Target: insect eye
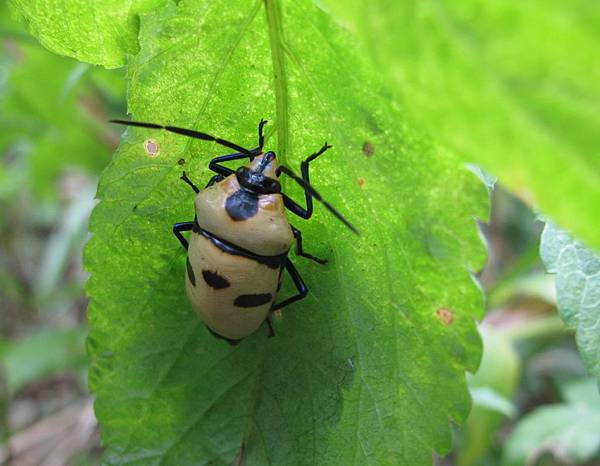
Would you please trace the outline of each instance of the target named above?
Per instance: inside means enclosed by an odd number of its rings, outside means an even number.
[[[280,167],[278,167],[276,171],[276,175],[278,178],[281,174],[281,172],[282,172]]]

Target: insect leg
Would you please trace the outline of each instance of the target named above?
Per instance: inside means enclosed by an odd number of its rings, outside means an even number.
[[[270,316],[269,314],[265,320],[266,321],[269,328],[269,332],[268,337],[270,338],[276,336],[272,322],[271,315]]]
[[[294,227],[295,226],[290,225],[294,236],[296,240],[296,254],[303,257],[310,259],[320,264],[325,264],[329,261],[326,259],[321,259],[312,255],[308,253],[304,252],[302,242],[302,236],[301,231]]]
[[[258,129],[259,141],[259,148],[262,152],[262,150],[264,146],[264,136],[263,129],[267,122],[267,120],[260,119],[262,120],[259,123]]]
[[[195,193],[199,193],[200,190],[199,189],[187,176],[185,172],[183,172],[182,176],[179,178],[189,185],[193,189]]]
[[[310,190],[305,189],[306,210],[286,195],[283,196],[285,206],[293,213],[305,219],[309,219],[312,215],[313,209],[313,196]],[[321,155],[330,148],[333,147],[326,143],[320,148],[320,150],[312,154],[305,160],[301,164],[301,171],[302,179],[306,184],[310,184],[309,169],[309,163]]]
[[[244,159],[249,157],[252,158],[253,156],[246,153],[235,153],[233,154],[225,155],[216,157],[211,160],[209,164],[209,169],[216,173],[224,176],[228,176],[234,173],[234,170],[219,164],[222,162]],[[252,154],[258,154],[262,151],[260,148],[256,148],[249,151]]]
[[[180,233],[184,231],[188,231],[192,230],[194,222],[182,222],[180,223],[176,223],[173,227],[173,232],[174,234],[180,242],[183,247],[187,250],[189,245],[187,239]]]
[[[309,219],[312,214],[312,208],[310,212],[305,209],[297,203],[284,193],[282,192],[281,194],[283,198],[284,202],[284,206],[291,212],[296,215],[304,219]]]
[[[205,189],[209,187],[218,182],[222,181],[224,178],[222,175],[218,174],[216,175],[215,175],[210,179],[205,187]]]
[[[271,309],[271,312],[281,309],[290,304],[306,297],[308,289],[302,278],[298,272],[289,258],[288,258],[285,265],[286,269],[290,275],[298,291],[298,294],[288,298],[281,302],[273,305]]]
[[[280,165],[278,170],[294,179],[305,191],[307,200],[307,209],[305,210],[286,195],[282,193],[285,207],[300,217],[307,219],[312,215],[312,203],[308,203],[308,200],[314,198],[321,202],[334,216],[348,227],[352,231],[359,236],[358,230],[336,209],[329,203],[307,182],[302,178],[298,176],[290,169],[284,165]]]

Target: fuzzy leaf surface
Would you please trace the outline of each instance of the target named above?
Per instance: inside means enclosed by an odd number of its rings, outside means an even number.
[[[174,222],[193,220],[193,191],[179,179],[183,170],[201,187],[212,176],[206,167],[210,158],[229,151],[213,144],[153,130],[130,128],[101,180],[91,226],[93,237],[85,253],[91,299],[89,350],[95,361],[90,377],[107,452],[105,462],[111,465],[230,465],[242,450],[246,465],[430,465],[432,451],[448,452],[451,446],[450,421],[463,422],[470,404],[463,371],[476,369],[482,349],[473,319],[481,317],[483,299],[469,272],[481,268],[486,254],[472,219],[487,217],[488,189],[450,153],[438,149],[414,129],[369,66],[356,55],[351,40],[324,11],[307,2],[179,1],[141,16],[140,51],[129,64],[129,108],[133,119],[200,129],[249,147],[256,146],[258,120],[270,118],[266,148],[276,151],[280,160],[297,169],[300,162],[327,141],[335,147],[311,165],[311,180],[324,197],[348,217],[363,234],[357,238],[319,204],[311,221],[290,218],[303,232],[305,250],[330,260],[326,267],[291,255],[311,291],[306,299],[288,308],[274,321],[277,337],[268,338],[264,326],[235,348],[211,336],[192,310],[184,292],[185,252],[171,233]],[[287,179],[283,189],[295,199],[303,199],[301,190]],[[158,145],[158,155],[150,158],[143,145],[151,137]],[[281,297],[295,293],[290,283],[284,284]]]
[[[600,257],[581,243],[571,238],[567,232],[548,222],[543,230],[540,253],[548,272],[556,274],[557,305],[562,318],[568,327],[576,330],[576,341],[584,363],[590,373],[600,379],[600,333],[598,329],[600,325]]]
[[[128,54],[137,53],[138,13],[152,9],[164,1],[160,0],[107,0],[99,1],[77,0],[8,0],[9,4],[22,22],[26,24],[31,34],[38,38],[45,47],[58,54],[75,58],[81,61],[104,66],[108,68],[116,68],[124,65]]]
[[[379,71],[394,82],[408,110],[438,141],[447,145],[469,162],[477,164],[499,178],[499,182],[599,252],[600,248],[600,230],[597,226],[600,198],[600,60],[598,44],[600,40],[600,10],[595,2],[585,1],[537,0],[522,2],[506,2],[502,0],[477,0],[468,2],[373,0],[324,0],[358,36],[379,65]]]

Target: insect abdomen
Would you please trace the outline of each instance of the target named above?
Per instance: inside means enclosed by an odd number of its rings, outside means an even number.
[[[259,261],[242,254],[234,254],[219,247],[219,242],[201,234],[193,233],[191,237],[188,252],[189,265],[186,271],[186,290],[194,309],[211,329],[218,334],[232,340],[244,338],[256,330],[266,318],[276,297],[282,260],[269,262]]]

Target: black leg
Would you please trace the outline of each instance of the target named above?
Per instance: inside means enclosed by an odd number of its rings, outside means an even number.
[[[312,198],[314,198],[321,202],[334,216],[348,227],[353,232],[358,235],[360,234],[358,230],[336,209],[330,204],[306,181],[302,178],[298,176],[290,169],[284,165],[280,165],[278,169],[280,173],[284,173],[293,179],[304,189],[307,201],[307,209],[304,209],[288,197],[282,193],[284,204],[291,212],[303,218],[308,219],[312,214]]]
[[[286,269],[290,275],[298,291],[298,294],[286,299],[279,303],[273,305],[271,312],[281,309],[292,303],[302,299],[306,297],[308,290],[302,278],[288,257],[285,265]]]
[[[259,123],[258,129],[259,141],[259,148],[261,152],[264,146],[264,138],[263,129],[267,122],[267,120],[260,119],[262,120]]]
[[[249,151],[252,155],[248,155],[247,153],[237,153],[220,156],[214,158],[210,161],[209,166],[210,170],[223,176],[228,176],[234,173],[234,170],[219,164],[222,162],[245,159],[250,157],[261,152],[261,148],[256,148]]]
[[[218,174],[216,175],[215,175],[210,179],[205,187],[205,189],[209,187],[218,182],[222,181],[224,178],[222,175]]]
[[[179,178],[182,180],[190,186],[191,186],[195,193],[199,193],[200,190],[199,189],[187,176],[185,172],[183,172],[182,176]]]
[[[275,333],[272,322],[271,315],[270,316],[269,314],[265,320],[267,323],[269,330],[269,332],[268,337],[270,338],[275,336]]]
[[[304,208],[291,199],[287,195],[283,194],[284,202],[285,207],[293,213],[305,219],[309,219],[312,215],[313,211],[313,195],[309,190],[305,188],[305,192],[306,208]],[[302,179],[306,184],[310,184],[309,169],[309,163],[321,155],[327,150],[332,147],[326,143],[320,148],[320,150],[314,153],[301,163],[301,169]]]
[[[301,231],[294,227],[295,226],[290,225],[294,236],[296,240],[296,255],[304,257],[310,259],[320,264],[325,264],[329,261],[326,259],[321,259],[312,255],[308,253],[304,252],[303,248]]]
[[[176,223],[173,227],[173,232],[174,234],[180,242],[183,247],[187,250],[189,245],[187,239],[180,233],[184,231],[188,231],[192,230],[194,222],[182,222],[180,223]]]

